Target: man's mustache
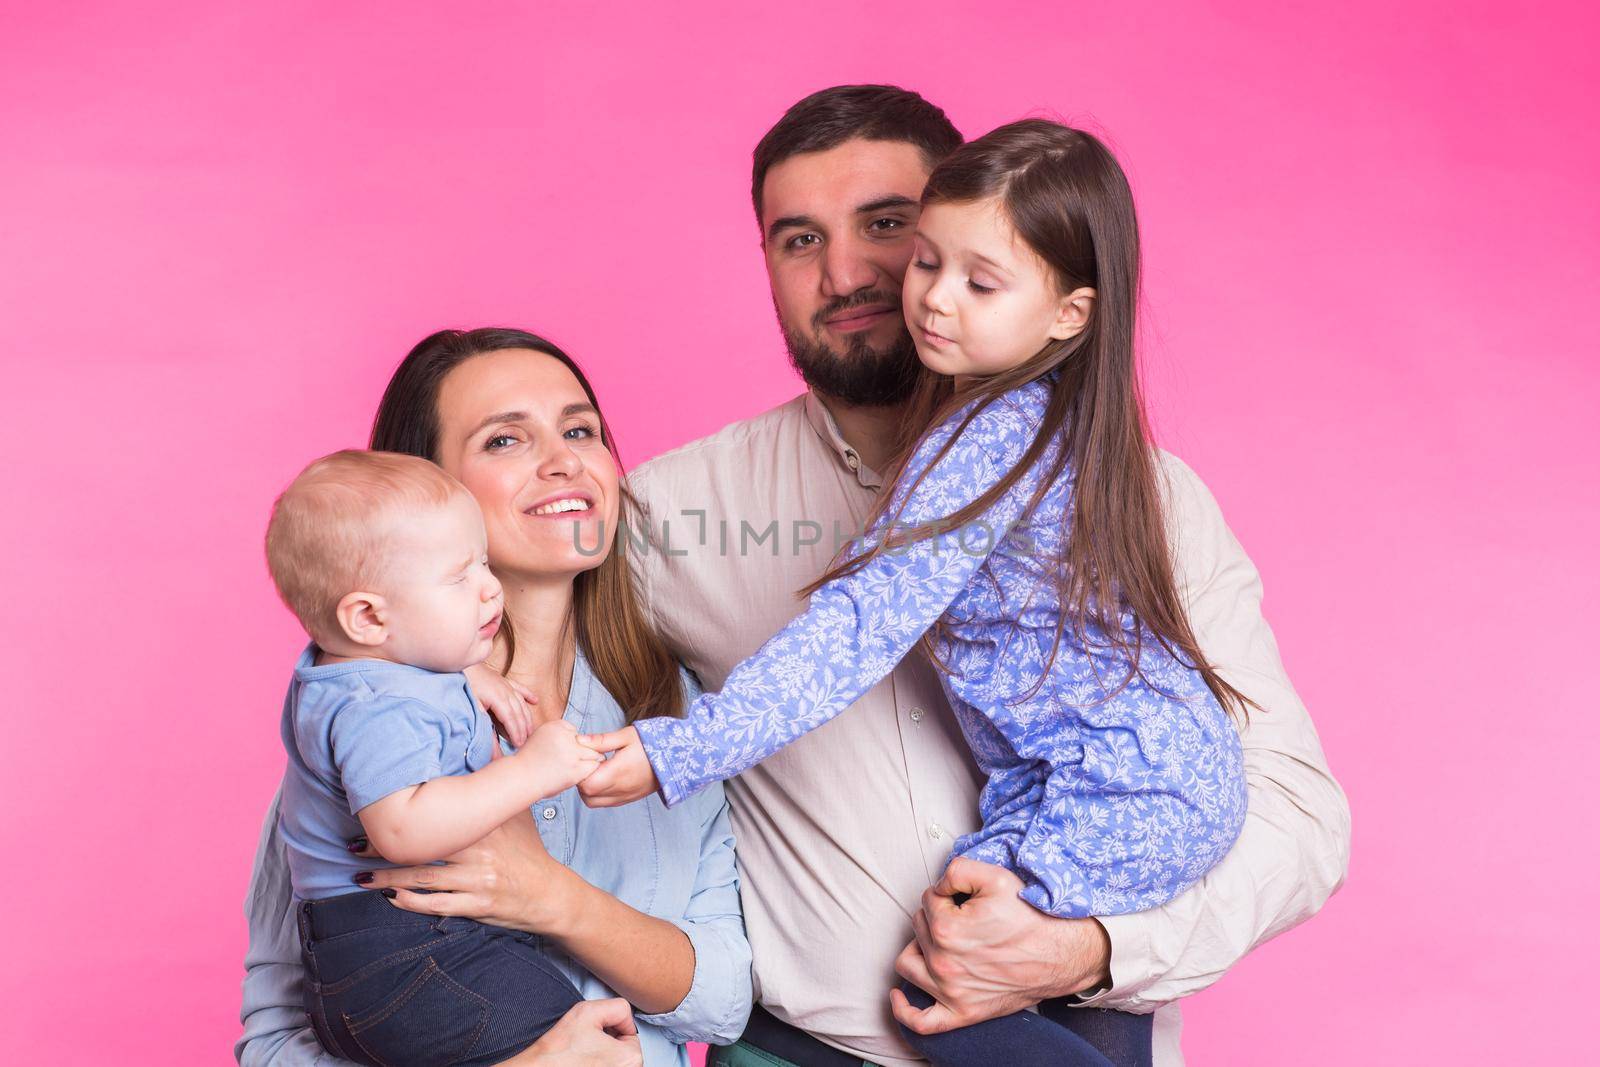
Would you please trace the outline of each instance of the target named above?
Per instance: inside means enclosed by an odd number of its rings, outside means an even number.
[[[813,328],[820,332],[826,325],[828,320],[837,316],[841,313],[859,308],[880,306],[890,308],[897,312],[901,309],[901,298],[899,292],[870,290],[857,292],[837,299],[826,305],[813,316]]]

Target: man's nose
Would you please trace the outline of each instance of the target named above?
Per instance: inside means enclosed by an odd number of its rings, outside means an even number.
[[[825,294],[834,298],[847,296],[863,289],[872,287],[878,281],[878,270],[867,255],[867,250],[857,241],[846,239],[831,242],[824,251],[822,284]]]

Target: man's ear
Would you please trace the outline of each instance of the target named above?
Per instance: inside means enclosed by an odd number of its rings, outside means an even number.
[[[1096,291],[1090,287],[1080,287],[1063,297],[1058,305],[1057,316],[1050,329],[1049,336],[1056,340],[1065,340],[1077,335],[1087,326],[1093,311],[1093,306],[1096,299]]]
[[[341,599],[335,609],[335,616],[340,629],[349,640],[363,646],[374,647],[380,646],[387,640],[386,613],[386,601],[381,595],[363,591],[356,591],[348,594]]]

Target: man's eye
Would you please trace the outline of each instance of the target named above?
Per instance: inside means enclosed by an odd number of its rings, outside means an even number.
[[[817,234],[810,233],[804,233],[791,238],[785,243],[785,247],[790,250],[799,250],[810,247],[815,243],[821,241]]]
[[[903,229],[905,225],[904,221],[896,218],[882,218],[873,221],[869,226],[869,229],[878,233],[888,232]]]

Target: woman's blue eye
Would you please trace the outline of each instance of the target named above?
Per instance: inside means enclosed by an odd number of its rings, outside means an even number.
[[[579,434],[590,437],[594,436],[595,432],[590,426],[576,426],[565,431],[564,436],[569,436],[573,434]]]
[[[515,439],[510,434],[496,434],[487,440],[484,446],[486,450],[497,450],[497,442],[510,442],[514,443]]]

